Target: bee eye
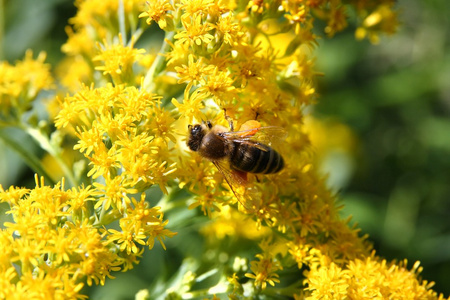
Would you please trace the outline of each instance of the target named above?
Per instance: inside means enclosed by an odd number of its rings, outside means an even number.
[[[192,127],[191,125],[189,128],[191,130],[192,134],[196,134],[201,131],[201,127],[200,125],[196,125]]]

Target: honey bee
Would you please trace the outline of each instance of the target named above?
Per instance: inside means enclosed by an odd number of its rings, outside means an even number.
[[[240,131],[234,131],[233,123],[229,119],[230,130],[223,126],[219,125],[214,125],[209,121],[194,125],[188,125],[189,136],[187,142],[189,149],[198,153],[203,157],[211,161],[224,176],[231,189],[241,203],[242,203],[233,187],[234,184],[247,185],[247,173],[260,174],[271,174],[276,173],[282,170],[284,166],[284,159],[279,153],[265,143],[270,141],[275,137],[279,138],[284,135],[284,129],[272,126],[264,127],[256,127],[243,130],[241,129],[260,123],[256,121],[249,121],[243,124]]]

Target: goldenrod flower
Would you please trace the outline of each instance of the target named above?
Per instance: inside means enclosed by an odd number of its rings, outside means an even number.
[[[379,261],[371,255],[364,260],[357,259],[349,262],[348,267],[344,268],[339,267],[332,262],[312,269],[308,273],[306,283],[311,295],[306,299],[366,299],[370,298],[391,299],[410,299],[412,294],[419,299],[437,299],[436,293],[430,290],[431,285],[425,281],[420,284],[416,283],[416,275],[422,271],[419,267],[419,262],[415,263],[411,271],[406,268],[406,260],[397,264],[389,264],[384,260]]]
[[[225,44],[231,45],[241,37],[239,36],[243,34],[241,26],[237,23],[235,18],[232,13],[231,13],[226,16],[220,16],[216,26],[217,30],[216,34],[217,34],[219,39],[221,38]]]
[[[175,67],[175,69],[179,78],[178,83],[182,83],[186,82],[190,84],[190,86],[195,85],[199,83],[201,79],[211,74],[212,70],[214,70],[214,65],[206,65],[203,60],[203,57],[194,62],[194,57],[191,53],[188,57],[188,65],[184,65],[184,64],[180,67]],[[189,86],[186,90],[190,90]]]
[[[311,296],[307,299],[345,299],[347,294],[348,284],[346,280],[345,272],[339,267],[336,264],[332,263],[328,266],[324,266],[316,270],[314,269],[309,272],[308,277],[308,286],[307,290],[312,290]]]
[[[0,62],[0,111],[3,117],[10,118],[14,116],[19,119],[21,114],[31,109],[31,103],[42,90],[48,89],[53,86],[53,79],[50,73],[50,66],[44,63],[46,56],[45,52],[41,52],[36,59],[33,59],[33,52],[30,50],[26,52],[24,61],[18,61],[14,67],[6,62]]]
[[[390,1],[357,1],[351,4],[341,1],[317,0],[249,1],[179,0],[136,1],[77,0],[78,11],[67,30],[69,38],[62,48],[67,57],[59,67],[72,74],[59,74],[62,85],[68,90],[58,90],[59,110],[54,120],[55,129],[52,133],[23,118],[41,91],[55,87],[43,54],[34,59],[29,51],[24,60],[13,65],[0,62],[0,120],[8,126],[20,127],[35,138],[46,152],[56,158],[68,180],[56,178],[54,187],[48,186],[36,176],[36,188],[0,188],[0,202],[8,203],[13,221],[5,223],[0,232],[0,298],[14,295],[18,298],[58,298],[83,299],[83,285],[101,285],[117,271],[127,271],[138,263],[146,248],[152,249],[158,241],[165,250],[165,239],[177,234],[170,230],[164,212],[169,209],[169,220],[182,207],[196,210],[178,218],[196,226],[206,239],[204,257],[185,260],[164,295],[172,298],[217,297],[227,294],[233,299],[281,294],[299,299],[372,298],[406,299],[406,295],[423,299],[438,299],[428,282],[418,280],[419,266],[415,265],[411,271],[406,268],[406,262],[388,263],[372,254],[366,237],[340,217],[335,198],[319,175],[304,120],[304,107],[315,103],[316,97],[314,49],[317,45],[318,33],[314,31],[315,18],[325,20],[325,34],[331,36],[347,27],[347,5],[352,5],[362,21],[357,32],[358,38],[367,37],[375,43],[379,34],[394,32],[397,18]],[[279,131],[262,143],[273,142],[285,159],[287,167],[278,174],[267,176],[248,175],[249,186],[237,186],[232,190],[212,163],[187,150],[185,144],[187,125],[208,120],[226,126],[231,119],[237,128],[250,119],[256,120],[264,127],[284,128],[287,138]],[[156,22],[166,35],[158,42],[159,53],[153,52],[143,34],[151,30],[146,24]],[[67,163],[61,156],[62,151],[71,148],[79,154],[81,161]],[[165,195],[151,200],[152,191],[160,191]],[[193,290],[199,281],[206,287],[201,292]],[[283,273],[285,269],[298,271],[291,277]],[[260,245],[261,253],[252,253],[255,243]],[[151,42],[160,37],[149,32]],[[277,40],[276,35],[283,35],[283,44]],[[207,284],[200,281],[214,276]],[[278,148],[277,137],[284,145]],[[207,216],[194,216],[199,211]],[[215,279],[215,286],[206,288]]]
[[[133,64],[141,58],[141,55],[145,53],[145,49],[135,49],[132,42],[130,45],[123,45],[123,37],[119,35],[118,43],[111,45],[104,45],[98,46],[101,48],[100,52],[97,56],[93,57],[93,61],[102,61],[101,65],[96,67],[95,70],[103,71],[103,75],[110,75],[114,84],[129,83],[135,83],[131,80],[133,77]]]
[[[385,33],[391,34],[395,33],[398,26],[397,15],[392,9],[392,4],[388,3],[384,5],[380,5],[375,11],[365,17],[360,27],[357,28],[355,35],[357,39],[363,39],[367,37],[372,43],[377,44],[379,41],[379,35],[380,31],[387,32]]]
[[[253,273],[249,273],[245,274],[246,277],[254,279],[255,281],[254,283],[257,288],[266,289],[268,282],[272,286],[280,282],[279,275],[274,272],[281,270],[282,268],[279,262],[268,254],[257,254],[255,257],[260,261],[252,261],[250,267]]]
[[[204,77],[200,82],[202,86],[199,90],[204,90],[216,97],[216,99],[225,99],[232,96],[225,95],[229,93],[233,94],[232,92],[235,88],[233,85],[233,79],[231,78],[231,74],[227,71],[219,71],[217,67],[208,75]]]
[[[195,119],[196,120],[200,120],[204,119],[204,114],[202,111],[204,107],[203,101],[208,97],[208,94],[201,90],[197,89],[190,95],[186,93],[182,103],[179,103],[176,99],[172,99],[172,103],[178,110],[181,115],[186,118],[191,122]]]
[[[146,23],[150,25],[152,21],[156,21],[161,29],[173,30],[173,14],[169,13],[169,11],[174,11],[173,7],[169,0],[155,0],[146,2],[147,6],[147,10],[139,15],[139,18],[147,17]]]
[[[201,46],[203,43],[203,47],[204,47],[213,40],[214,36],[208,32],[213,29],[212,24],[203,21],[201,14],[197,13],[196,15],[192,16],[192,18],[187,20],[183,19],[182,20],[183,25],[185,29],[174,36],[177,41],[177,43],[182,44],[187,44],[191,46]]]

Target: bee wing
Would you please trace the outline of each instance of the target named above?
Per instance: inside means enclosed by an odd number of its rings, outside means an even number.
[[[287,132],[282,127],[272,126],[266,126],[264,127],[254,128],[246,130],[230,132],[226,132],[220,133],[223,137],[234,142],[244,143],[251,140],[251,141],[264,144],[270,146],[273,144],[278,144],[282,141],[287,137]],[[261,149],[265,151],[267,149]]]
[[[227,160],[215,160],[217,161],[212,161],[213,163],[223,176],[230,187],[235,194],[234,186],[246,186],[247,184],[247,180],[245,174],[247,173],[242,172],[240,173],[245,173],[244,174],[240,174],[231,169]]]
[[[247,198],[251,199],[255,198],[256,192],[255,194],[256,189],[248,184],[247,177],[247,173],[231,169],[227,160],[218,160],[216,161],[212,161],[213,163],[223,176],[228,185],[240,204],[245,208],[248,209]]]

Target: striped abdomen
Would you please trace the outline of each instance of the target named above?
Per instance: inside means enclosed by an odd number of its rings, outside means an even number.
[[[280,154],[270,147],[259,143],[249,141],[245,143],[241,143],[235,142],[233,151],[230,157],[230,163],[231,167],[237,170],[245,172],[267,174],[279,172],[284,166],[284,160]]]

